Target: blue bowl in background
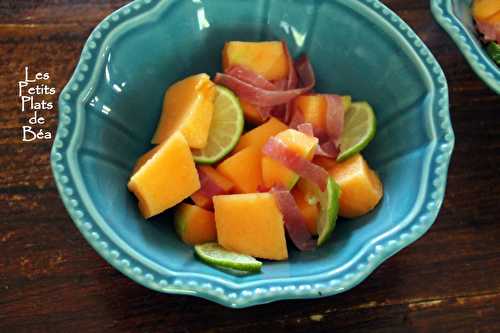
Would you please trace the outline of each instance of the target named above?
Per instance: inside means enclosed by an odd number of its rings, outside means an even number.
[[[162,1],[138,0],[116,11],[97,26],[86,43],[74,74],[60,95],[59,104],[60,121],[51,156],[52,167],[57,185],[64,203],[75,224],[95,250],[113,266],[138,283],[161,292],[199,296],[232,307],[244,307],[284,299],[321,297],[346,291],[362,281],[385,260],[423,235],[434,222],[442,203],[445,191],[448,165],[454,144],[454,136],[449,117],[448,92],[446,80],[440,67],[425,45],[405,23],[381,3],[374,0],[282,0],[222,0]],[[318,77],[317,91],[353,95],[354,100],[367,100],[375,109],[378,120],[378,134],[364,153],[371,165],[380,174],[386,193],[377,209],[368,215],[354,220],[339,221],[332,240],[316,251],[303,253],[291,249],[287,262],[266,262],[260,275],[235,276],[203,264],[194,258],[192,248],[182,243],[175,234],[168,214],[146,222],[139,214],[135,198],[127,191],[126,184],[136,159],[150,147],[149,142],[159,118],[164,90],[174,82],[194,73],[206,72],[212,75],[220,68],[222,45],[229,40],[286,40],[294,56],[308,52]]]
[[[471,10],[472,0],[431,0],[431,10],[436,20],[451,37],[458,47],[477,75],[494,91],[500,95],[500,68],[490,57],[480,39],[474,23]]]

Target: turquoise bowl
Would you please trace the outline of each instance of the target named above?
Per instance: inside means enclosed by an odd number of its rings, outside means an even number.
[[[447,82],[440,67],[426,46],[406,24],[380,2],[372,0],[282,0],[224,0],[160,1],[143,0],[133,2],[112,14],[97,26],[86,43],[74,74],[59,98],[60,121],[51,157],[53,171],[63,202],[79,230],[100,255],[121,272],[142,285],[161,292],[199,296],[230,307],[244,307],[284,299],[312,298],[336,294],[348,290],[362,281],[385,260],[423,235],[434,222],[442,203],[445,191],[448,165],[454,144],[454,136],[449,117]],[[318,76],[318,91],[352,94],[355,100],[367,100],[375,107],[379,123],[378,134],[365,152],[366,157],[382,178],[386,194],[377,209],[367,216],[349,221],[340,221],[331,241],[317,251],[301,253],[291,249],[289,262],[265,262],[262,274],[235,276],[203,264],[194,258],[192,248],[183,244],[174,233],[171,218],[168,214],[146,222],[138,212],[135,199],[127,190],[126,185],[135,160],[150,147],[149,142],[160,114],[164,90],[175,81],[198,72],[214,73],[219,69],[221,48],[226,40],[266,40],[285,39],[293,54],[308,53]]]
[[[436,20],[451,37],[454,41],[476,74],[494,91],[500,95],[500,67],[490,58],[480,40],[477,32],[471,12],[471,8],[472,0],[431,0],[431,10]]]

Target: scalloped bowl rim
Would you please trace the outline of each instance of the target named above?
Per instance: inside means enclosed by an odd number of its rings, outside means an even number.
[[[80,118],[83,113],[81,98],[84,91],[95,85],[97,65],[95,61],[96,55],[100,54],[105,40],[112,40],[112,35],[127,26],[122,22],[133,18],[153,16],[151,9],[162,3],[150,0],[136,0],[110,14],[94,30],[85,44],[78,64],[73,75],[59,96],[59,125],[51,154],[51,163],[54,176],[61,198],[75,224],[93,248],[115,268],[141,285],[160,292],[198,296],[229,307],[240,308],[279,300],[322,297],[337,294],[352,288],[361,282],[384,261],[425,234],[436,219],[444,197],[448,168],[455,140],[449,116],[448,88],[445,76],[435,58],[414,32],[398,16],[377,0],[360,0],[360,7],[369,15],[374,16],[392,29],[392,33],[406,44],[418,66],[429,78],[431,86],[432,107],[428,108],[428,119],[434,129],[433,150],[427,154],[424,174],[430,185],[420,192],[418,200],[405,220],[412,226],[409,233],[398,233],[395,228],[371,240],[353,259],[356,272],[346,274],[334,280],[330,277],[337,269],[322,273],[301,277],[267,279],[237,284],[228,280],[201,273],[185,273],[171,270],[154,263],[137,253],[104,224],[94,218],[99,215],[89,198],[85,188],[78,178],[75,145],[81,133],[76,129],[69,132],[68,127],[73,121],[76,127],[81,124]],[[431,170],[430,166],[434,162],[437,166]],[[167,5],[174,1],[166,1],[162,4]]]
[[[452,4],[451,0],[431,0],[431,10],[434,17],[444,30],[448,33],[468,62],[476,74],[494,91],[500,95],[500,67],[493,63],[483,47],[478,46],[475,42],[477,38],[471,34],[454,13],[451,8]]]

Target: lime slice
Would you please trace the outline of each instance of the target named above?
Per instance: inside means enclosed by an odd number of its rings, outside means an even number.
[[[487,51],[491,58],[499,65],[500,65],[500,44],[494,43],[496,42],[492,42],[488,45],[487,50]]]
[[[226,88],[221,86],[216,86],[216,94],[214,104],[214,111],[208,138],[207,145],[202,149],[195,149],[192,151],[195,162],[206,164],[213,164],[219,161],[229,153],[237,144],[242,133],[244,125],[244,118],[242,109],[239,100],[233,92]]]
[[[317,193],[318,195],[320,206],[320,216],[317,223],[318,236],[317,245],[320,246],[326,242],[330,238],[332,233],[335,228],[339,210],[340,187],[333,179],[332,177],[329,177],[326,191]],[[315,188],[319,191],[318,187]]]
[[[195,252],[200,259],[206,263],[212,266],[227,268],[241,271],[254,272],[260,272],[263,263],[250,256],[237,253],[226,250],[216,243],[207,243],[205,244],[195,246]]]
[[[376,130],[376,120],[374,112],[370,105],[365,102],[356,102],[351,104],[351,106],[346,113],[343,132],[340,141],[340,153],[336,161],[343,161],[363,150],[370,142],[374,138]]]
[[[319,202],[320,206],[320,215],[317,221],[318,238],[317,245],[320,246],[326,242],[330,238],[332,233],[335,228],[339,210],[340,186],[334,181],[332,177],[329,177],[327,183],[327,187],[325,191],[321,191],[317,185],[302,178],[298,184],[299,189],[304,193],[307,201],[313,205]]]

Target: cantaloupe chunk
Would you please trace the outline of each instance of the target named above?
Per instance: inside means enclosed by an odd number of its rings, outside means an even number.
[[[151,149],[147,152],[141,156],[139,158],[136,163],[132,172],[133,175],[136,172],[160,149],[160,146],[159,145]]]
[[[320,94],[312,94],[308,95],[304,95],[297,97],[294,101],[294,107],[300,111],[304,117],[304,122],[311,123],[314,127],[323,130],[326,134],[326,121],[327,103],[324,95]],[[350,106],[352,101],[350,96],[342,96],[342,98],[345,110],[348,110]]]
[[[306,198],[303,192],[299,188],[295,187],[291,192],[301,213],[305,220],[309,231],[313,235],[318,235],[317,228],[317,221],[320,214],[320,210],[317,203],[312,203],[307,202]]]
[[[383,195],[383,186],[378,176],[368,165],[360,153],[338,164],[328,171],[341,188],[341,193],[339,202],[340,206],[340,211],[338,215],[349,218],[354,218],[366,214],[376,207]]]
[[[495,14],[491,16],[486,19],[486,22],[494,26],[500,24],[500,11]],[[500,27],[496,27],[497,31],[499,31]]]
[[[237,192],[242,193],[250,193],[257,192],[259,187],[263,186],[261,167],[261,159],[262,155],[261,151],[258,147],[250,146],[229,157],[220,164],[216,169],[219,172],[233,183]]]
[[[304,117],[304,121],[312,124],[315,128],[326,129],[326,111],[327,107],[326,100],[323,95],[317,94],[315,95],[304,95],[297,97],[294,101],[294,107],[302,112]]]
[[[207,143],[208,136],[213,113],[213,103],[215,95],[215,86],[207,74],[199,74],[187,78],[172,85],[165,93],[163,107],[163,111],[154,136],[151,143],[158,144],[169,138],[174,132],[179,131],[184,135],[188,143],[191,148],[204,148]]]
[[[158,214],[174,206],[201,188],[197,172],[190,149],[186,140],[180,132],[176,132],[169,139],[162,143],[158,150],[130,179],[128,185],[129,190],[133,192],[139,200],[139,207],[144,217],[147,218]]]
[[[288,126],[272,116],[267,122],[249,131],[242,135],[237,146],[235,147],[234,152],[242,151],[241,150],[250,146],[254,146],[261,149],[268,140],[273,136],[288,129]]]
[[[208,165],[200,165],[198,168],[199,171],[204,173],[208,178],[226,193],[230,193],[234,188],[234,184],[230,180],[225,177],[219,172],[212,167]],[[196,191],[191,197],[191,198],[196,205],[205,209],[213,209],[212,199],[208,197],[200,191]]]
[[[478,21],[483,21],[494,15],[500,11],[500,0],[474,0],[472,7],[472,13],[474,18]]]
[[[274,186],[282,186],[288,189],[292,189],[300,177],[293,171],[289,169],[279,162],[274,160],[267,156],[262,156],[262,177],[265,187],[270,188]],[[318,143],[317,139],[304,134],[303,133],[293,129],[288,129],[279,133],[275,137],[279,139],[293,151],[305,158],[312,161]]]
[[[189,245],[193,245],[202,244],[208,242],[216,241],[217,237],[214,215],[213,212],[204,209],[191,204],[182,203],[177,207],[174,219],[176,231],[182,241]]]
[[[286,78],[288,75],[288,60],[282,42],[278,41],[258,42],[250,42],[232,41],[226,43],[223,50],[223,69],[226,70],[231,67],[237,65],[241,66],[263,76],[268,80],[272,81]]]
[[[257,109],[257,107],[243,100],[240,100],[240,104],[243,110],[245,121],[247,123],[249,123],[253,125],[260,125],[265,122],[265,118],[264,120],[261,115]]]
[[[249,255],[260,258],[275,260],[284,260],[288,258],[283,217],[278,207],[272,194],[268,193],[254,193],[250,194],[245,194],[214,196],[215,217],[218,241],[221,246],[229,250]]]

